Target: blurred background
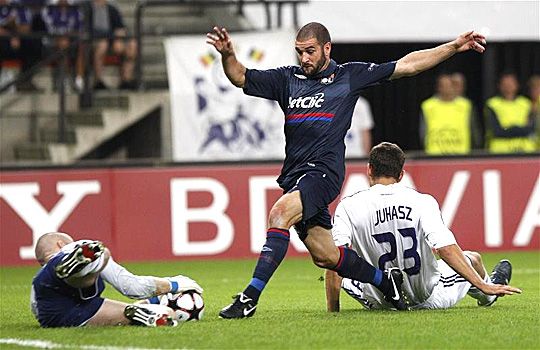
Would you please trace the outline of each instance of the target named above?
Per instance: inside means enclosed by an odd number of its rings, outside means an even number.
[[[240,0],[236,1],[128,0],[0,0],[0,199],[2,240],[15,231],[20,234],[10,245],[14,255],[7,257],[8,246],[3,241],[2,258],[14,263],[31,257],[31,243],[46,230],[69,229],[114,242],[122,256],[119,237],[128,231],[141,238],[159,226],[163,237],[153,243],[156,249],[165,242],[172,247],[165,257],[256,253],[264,231],[266,210],[279,193],[274,184],[284,152],[283,114],[275,102],[248,97],[229,83],[222,71],[219,54],[205,42],[205,35],[215,24],[229,28],[240,60],[249,68],[266,68],[297,64],[293,41],[298,27],[316,20],[327,26],[332,37],[332,57],[339,63],[358,61],[381,63],[398,59],[411,51],[434,47],[473,29],[487,36],[487,52],[459,54],[426,73],[367,89],[358,103],[347,139],[349,178],[343,193],[367,186],[363,173],[365,157],[371,146],[385,140],[399,144],[411,160],[409,184],[433,193],[441,203],[447,224],[458,230],[473,231],[465,213],[477,214],[472,225],[478,236],[457,232],[472,242],[468,249],[538,247],[538,209],[540,202],[540,5],[538,1],[320,1]],[[203,219],[193,207],[208,209]],[[139,251],[153,251],[146,243]],[[215,245],[193,245],[194,240]],[[142,225],[135,217],[145,217],[146,223]],[[161,258],[149,252],[148,259]],[[251,217],[244,217],[248,206]]]
[[[453,39],[460,33],[473,29],[488,36],[487,51],[482,55],[471,52],[456,56],[424,74],[366,90],[363,109],[356,118],[349,140],[362,134],[373,139],[367,145],[385,140],[398,143],[406,151],[426,151],[431,154],[473,154],[490,152],[490,141],[496,131],[506,137],[529,137],[535,147],[503,147],[490,153],[538,152],[538,98],[540,93],[539,5],[537,1],[91,1],[74,0],[0,0],[0,79],[1,166],[32,163],[67,164],[91,159],[114,159],[115,161],[148,158],[162,161],[196,161],[201,158],[196,149],[189,158],[176,136],[183,135],[177,124],[196,126],[189,119],[207,118],[208,124],[200,124],[199,147],[209,154],[206,159],[280,159],[283,154],[275,152],[276,147],[267,147],[258,132],[281,138],[280,110],[258,106],[259,124],[247,126],[243,133],[226,124],[237,123],[241,103],[249,99],[234,91],[221,74],[220,65],[214,65],[217,53],[205,44],[205,34],[216,24],[228,27],[248,67],[272,67],[297,63],[293,49],[295,29],[310,21],[319,21],[328,27],[333,39],[333,57],[339,64],[347,61],[386,62],[396,60],[411,51],[428,48]],[[469,130],[456,131],[471,135],[470,147],[432,146],[429,141],[444,135],[453,141],[450,129],[456,125],[432,126],[421,103],[434,96],[444,95],[443,101],[455,102],[457,96],[466,98],[471,108]],[[529,111],[533,117],[525,117],[512,127],[521,128],[509,136],[491,122],[493,110],[486,111],[486,101],[500,93],[500,78],[508,74],[505,84],[530,101]],[[362,156],[369,147],[352,139],[350,156]],[[240,154],[224,154],[220,146],[236,147]],[[265,113],[276,114],[280,118],[270,124]],[[258,118],[247,116],[240,124],[248,124]],[[453,113],[434,105],[435,113]],[[201,101],[214,100],[207,105],[193,106]],[[221,109],[218,118],[211,109]],[[197,65],[206,56],[206,65]]]

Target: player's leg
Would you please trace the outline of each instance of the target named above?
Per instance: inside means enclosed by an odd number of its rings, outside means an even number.
[[[251,317],[255,312],[257,303],[262,292],[268,282],[286,255],[289,243],[289,228],[296,222],[300,220],[302,213],[302,204],[298,190],[293,192],[284,194],[273,206],[269,213],[268,226],[266,241],[262,249],[254,271],[252,279],[244,291],[237,295],[233,303],[222,309],[219,315],[223,318],[236,318]]]
[[[109,299],[105,299],[99,310],[84,324],[88,326],[103,326],[126,325],[138,325],[154,327],[157,326],[172,326],[177,325],[173,322],[174,316],[174,310],[162,305],[138,304],[129,304]]]
[[[511,277],[511,272],[512,270],[510,262],[506,260],[501,260],[495,267],[491,276],[488,274],[481,257],[479,253],[471,251],[464,251],[464,253],[469,259],[473,267],[484,280],[486,283],[508,284]],[[468,295],[476,299],[479,306],[490,306],[497,300],[497,296],[491,295],[486,295],[475,287],[473,286],[468,290]]]
[[[471,284],[460,275],[441,259],[437,260],[440,277],[438,284],[434,288],[429,298],[420,304],[411,306],[412,309],[444,309],[452,307],[465,297],[471,286]]]
[[[347,278],[343,278],[341,284],[341,289],[354,299],[363,305],[365,308],[370,309],[374,308],[375,306],[372,301],[369,300],[365,291],[365,284],[361,282],[353,280]]]
[[[332,224],[327,205],[332,202],[339,193],[339,189],[334,181],[326,173],[314,171],[306,174],[298,183],[302,206],[302,221],[295,225],[297,231],[308,249],[315,264],[320,267],[330,269],[338,273],[341,277],[350,278],[358,281],[372,284],[378,288],[397,309],[407,309],[401,296],[400,287],[403,278],[399,270],[384,272],[376,268],[360,257],[353,250],[343,247],[336,247],[331,232]]]
[[[124,310],[129,304],[109,299],[105,299],[102,305],[95,315],[90,318],[86,324],[86,325],[91,326],[100,326],[123,325],[128,325],[132,322],[124,316]]]
[[[373,266],[351,249],[344,247],[336,247],[332,238],[330,230],[320,226],[313,226],[308,229],[308,233],[304,242],[310,253],[314,262],[317,266],[335,271],[342,277],[365,283],[369,283],[373,285],[382,292],[386,300],[392,304],[397,310],[406,310],[407,306],[404,300],[401,288],[403,278],[400,270],[393,270],[383,271]]]

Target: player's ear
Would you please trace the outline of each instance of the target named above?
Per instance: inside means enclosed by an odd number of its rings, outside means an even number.
[[[56,244],[60,249],[64,247],[66,244],[66,242],[62,240],[58,240],[56,243]]]
[[[399,183],[401,181],[404,175],[404,171],[403,169],[400,173],[398,181]]]
[[[325,57],[328,58],[330,57],[331,47],[331,42],[328,42],[324,44],[323,49]]]

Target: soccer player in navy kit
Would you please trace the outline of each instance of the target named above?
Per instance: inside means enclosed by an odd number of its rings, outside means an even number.
[[[168,278],[162,278],[151,276],[140,276],[132,274],[113,260],[110,252],[100,241],[86,240],[73,241],[72,237],[62,232],[53,232],[42,235],[36,243],[35,254],[38,261],[42,266],[32,281],[31,300],[31,310],[42,327],[61,327],[126,325],[130,324],[153,327],[158,326],[177,326],[173,310],[163,305],[154,305],[154,296],[193,290],[202,292],[202,288],[192,279],[180,275]],[[129,304],[109,299],[102,298],[101,294],[105,288],[104,280],[125,296],[135,299],[151,298],[143,304]]]
[[[336,271],[340,276],[375,285],[396,309],[407,309],[400,292],[402,276],[398,268],[382,272],[374,267],[348,248],[335,246],[330,230],[332,226],[328,206],[339,194],[345,175],[344,155],[345,149],[344,138],[351,124],[352,113],[361,90],[384,81],[417,74],[433,67],[457,53],[472,49],[480,53],[484,51],[485,37],[473,31],[462,34],[455,40],[431,49],[413,52],[396,61],[381,64],[357,62],[338,64],[330,58],[331,42],[328,30],[321,24],[313,22],[301,28],[297,33],[295,47],[301,66],[290,66],[267,70],[246,69],[236,58],[231,39],[225,28],[214,27],[213,32],[207,34],[207,43],[212,45],[221,53],[224,72],[234,85],[243,89],[246,94],[277,101],[285,114],[286,156],[281,174],[277,180],[284,193],[273,206],[269,212],[267,238],[259,258],[251,281],[244,291],[238,294],[233,303],[220,311],[220,318],[240,318],[253,316],[261,293],[286,254],[289,240],[289,228],[294,225],[317,266]]]

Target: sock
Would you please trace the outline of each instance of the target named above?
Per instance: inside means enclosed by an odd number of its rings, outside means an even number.
[[[391,287],[389,281],[384,276],[383,271],[374,267],[352,250],[344,247],[339,247],[340,255],[338,263],[333,270],[337,272],[342,277],[348,278],[362,282],[371,284],[378,288],[385,295],[389,292]]]
[[[289,231],[284,229],[274,228],[270,228],[267,233],[267,236],[265,244],[262,249],[256,266],[254,272],[252,280],[244,291],[245,296],[246,295],[257,303],[260,295],[273,274],[284,258],[288,249],[289,239]]]
[[[492,304],[497,297],[498,296],[491,295],[487,295],[480,291],[480,290],[473,286],[472,285],[467,293],[467,294],[478,301],[478,305],[483,306],[490,304]],[[483,280],[487,283],[492,283],[491,280],[490,276],[486,274]]]

